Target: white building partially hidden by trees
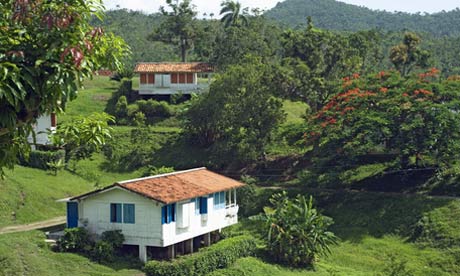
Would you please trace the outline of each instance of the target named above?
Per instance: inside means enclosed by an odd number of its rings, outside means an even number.
[[[51,143],[49,136],[49,132],[53,133],[56,131],[57,123],[57,118],[55,113],[50,113],[52,114],[47,114],[40,116],[32,126],[34,131],[34,135],[30,135],[28,138],[28,142],[33,145],[34,148],[37,145],[47,145]]]
[[[214,68],[211,64],[199,62],[181,63],[171,63],[163,62],[161,63],[138,63],[135,68],[135,72],[139,74],[140,78],[139,91],[139,95],[155,95],[190,94],[203,92],[209,85]]]
[[[69,199],[67,203],[67,224],[68,228],[84,227],[96,238],[106,231],[115,230],[121,230],[125,238],[125,245],[138,246],[140,259],[145,262],[148,255],[157,258],[173,258],[178,254],[185,254],[194,252],[202,245],[206,246],[218,239],[218,232],[223,228],[237,223],[238,206],[236,196],[236,189],[243,186],[243,183],[210,171],[205,168],[198,168],[189,170],[136,179],[116,183],[105,188],[75,197]]]

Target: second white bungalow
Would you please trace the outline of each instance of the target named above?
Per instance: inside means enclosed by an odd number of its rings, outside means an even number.
[[[134,71],[139,74],[140,79],[139,90],[139,95],[165,95],[182,94],[186,95],[194,93],[202,93],[209,85],[211,80],[211,76],[214,71],[214,67],[210,64],[201,62],[156,62],[145,62],[137,64]]]
[[[111,230],[121,230],[125,238],[125,245],[137,246],[139,250],[139,258],[146,263],[148,255],[160,258],[173,258],[177,254],[184,254],[196,251],[201,244],[210,245],[212,238],[211,233],[219,231],[223,228],[237,223],[238,206],[236,199],[236,189],[243,186],[243,183],[210,171],[205,168],[194,169],[119,182],[105,188],[71,198],[67,201],[67,228],[84,227],[96,238],[104,232]]]

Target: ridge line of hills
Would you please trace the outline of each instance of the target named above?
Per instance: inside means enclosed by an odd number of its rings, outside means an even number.
[[[422,33],[429,33],[435,36],[460,36],[460,9],[458,8],[447,12],[443,11],[436,13],[419,13],[393,12],[378,10],[374,10],[364,7],[332,0],[288,0],[278,3],[275,7],[265,13],[265,16],[279,22],[288,27],[297,27],[306,24],[306,17],[311,16],[315,25],[320,28],[342,31],[356,31],[374,29],[379,29],[389,31],[398,31],[409,30]]]

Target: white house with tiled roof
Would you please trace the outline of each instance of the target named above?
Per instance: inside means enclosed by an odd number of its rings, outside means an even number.
[[[168,95],[180,93],[184,94],[199,93],[205,90],[209,86],[211,74],[214,72],[214,67],[207,63],[196,62],[184,63],[170,63],[162,62],[160,63],[138,63],[135,68],[135,72],[139,74],[140,78],[139,91],[139,95]],[[207,81],[203,82],[198,80],[200,76],[207,76]]]
[[[121,230],[124,235],[126,245],[138,246],[140,259],[145,262],[148,254],[155,257],[174,258],[175,255],[190,253],[199,248],[201,244],[210,245],[212,238],[212,233],[237,223],[238,206],[236,200],[236,189],[245,185],[240,182],[212,172],[203,167],[184,171],[119,182],[105,188],[71,198],[67,201],[67,228],[83,227],[96,237],[109,230]]]

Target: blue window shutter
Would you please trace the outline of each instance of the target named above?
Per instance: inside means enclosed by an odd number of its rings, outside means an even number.
[[[110,206],[110,222],[115,223],[121,223],[122,221],[122,205],[117,203],[111,203]]]
[[[135,222],[135,205],[133,204],[123,204],[123,222],[126,223],[134,224]]]
[[[162,209],[162,224],[166,224],[167,222],[166,223],[167,219],[167,206],[163,206]]]
[[[122,221],[122,204],[116,204],[116,221],[117,223],[121,223]]]
[[[175,203],[171,205],[171,222],[175,222],[176,220],[176,205]]]
[[[207,197],[201,197],[200,200],[200,214],[207,214],[208,212],[208,202]]]
[[[167,210],[166,223],[170,223],[171,221],[171,205],[168,205],[166,206]]]

